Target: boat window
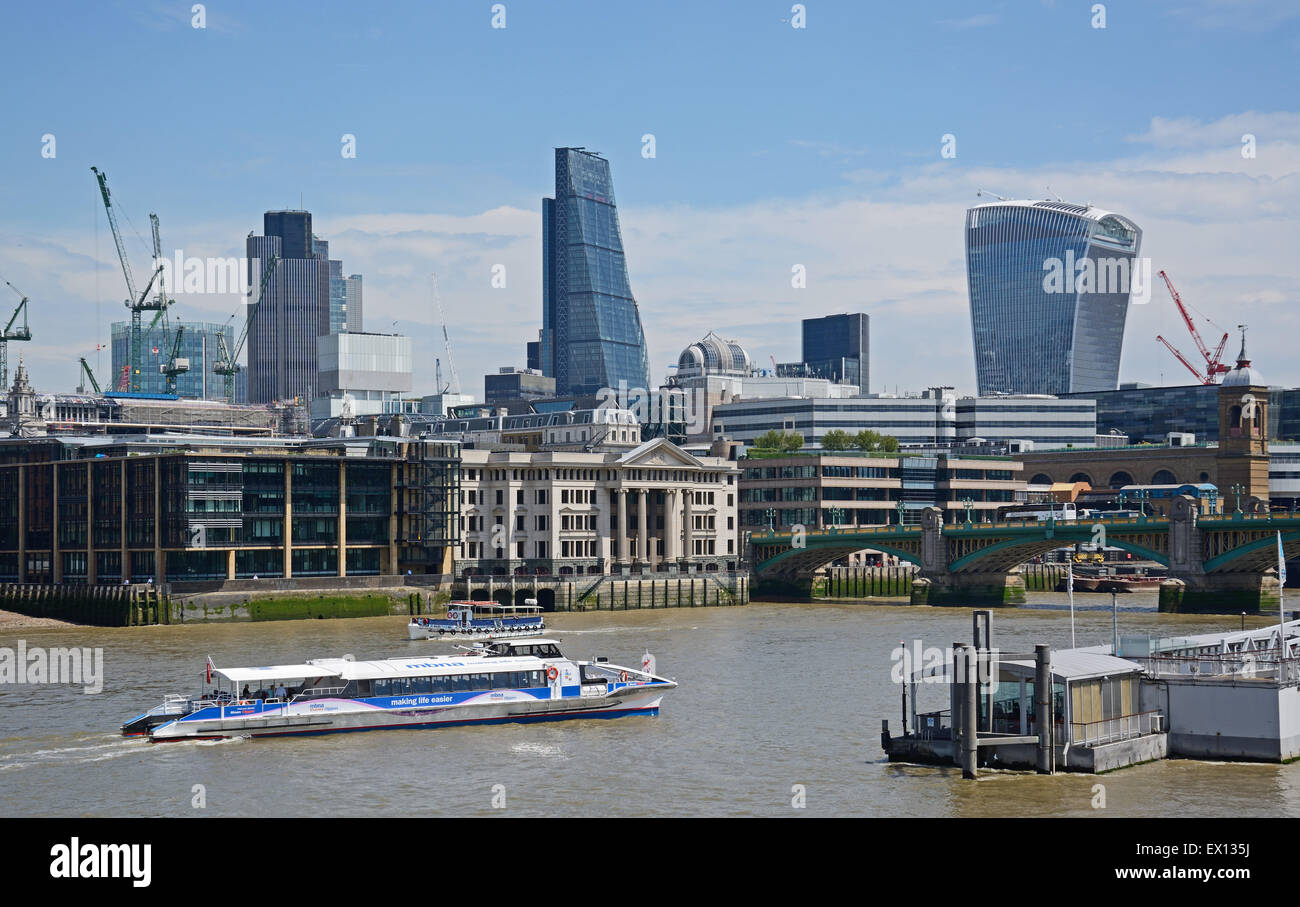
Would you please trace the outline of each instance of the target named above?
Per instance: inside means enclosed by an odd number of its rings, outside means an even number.
[[[493,682],[491,687],[498,690],[505,689],[513,689],[517,688],[516,677],[516,672],[503,671],[494,673],[491,677]]]
[[[410,678],[393,678],[390,682],[391,695],[397,696],[406,695],[411,692],[411,688]]]
[[[367,698],[375,695],[373,687],[374,687],[373,680],[365,679],[356,681],[356,691],[355,695],[359,698]]]
[[[472,675],[454,675],[451,677],[452,683],[452,692],[466,692],[472,689],[471,683]]]
[[[492,674],[482,673],[472,675],[472,689],[478,691],[493,689]]]
[[[451,691],[451,677],[448,675],[430,677],[431,685],[430,692],[437,693],[445,693]]]
[[[543,679],[542,680],[543,675],[541,671],[532,671],[528,672],[529,677],[528,688],[539,688],[545,686]]]
[[[427,693],[431,692],[431,678],[426,676],[424,677],[417,677],[412,679],[412,692],[417,693]]]
[[[391,695],[391,681],[387,679],[376,679],[374,682],[374,696],[387,696]]]

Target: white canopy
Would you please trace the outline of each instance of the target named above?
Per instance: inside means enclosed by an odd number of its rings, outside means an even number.
[[[259,683],[270,680],[285,680],[340,676],[340,672],[317,665],[306,664],[229,668],[224,669],[214,668],[213,673],[236,683],[255,681]]]

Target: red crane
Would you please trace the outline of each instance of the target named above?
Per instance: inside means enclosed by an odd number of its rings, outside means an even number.
[[[1194,366],[1168,341],[1162,336],[1158,335],[1156,339],[1164,345],[1204,385],[1216,384],[1219,376],[1230,371],[1230,367],[1220,360],[1229,336],[1226,330],[1214,353],[1209,351],[1179,295],[1165,271],[1161,270],[1158,274],[1164,281],[1172,298],[1184,320],[1189,331],[1206,363],[1204,375]]]

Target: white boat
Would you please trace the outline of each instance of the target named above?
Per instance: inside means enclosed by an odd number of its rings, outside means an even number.
[[[499,638],[510,638],[540,636],[546,631],[543,614],[535,599],[528,599],[524,606],[502,605],[492,601],[462,601],[449,603],[446,618],[413,617],[408,624],[409,639],[442,639],[448,641],[466,640],[477,641]]]
[[[346,657],[307,660],[303,664],[219,669],[209,664],[205,694],[185,702],[184,714],[176,715],[178,697],[123,724],[123,734],[147,734],[152,741],[275,736],[399,728],[430,728],[460,725],[657,715],[662,696],[678,684],[655,674],[654,658],[647,653],[640,669],[611,664],[604,658],[578,662],[563,656],[555,639],[500,640],[463,649],[450,655],[359,661]]]

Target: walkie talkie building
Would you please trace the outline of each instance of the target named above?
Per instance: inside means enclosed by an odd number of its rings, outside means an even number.
[[[966,220],[966,256],[978,392],[981,397],[999,394],[1050,394],[1110,390],[1117,388],[1124,329],[1131,293],[1150,293],[1149,267],[1139,271],[1141,230],[1125,217],[1090,206],[1054,201],[1002,201],[969,208]]]
[[[543,323],[540,352],[543,374],[556,378],[557,395],[597,395],[604,387],[618,390],[622,381],[627,388],[650,388],[647,349],[637,305],[630,290],[608,160],[579,148],[555,149],[556,198],[543,200]]]

